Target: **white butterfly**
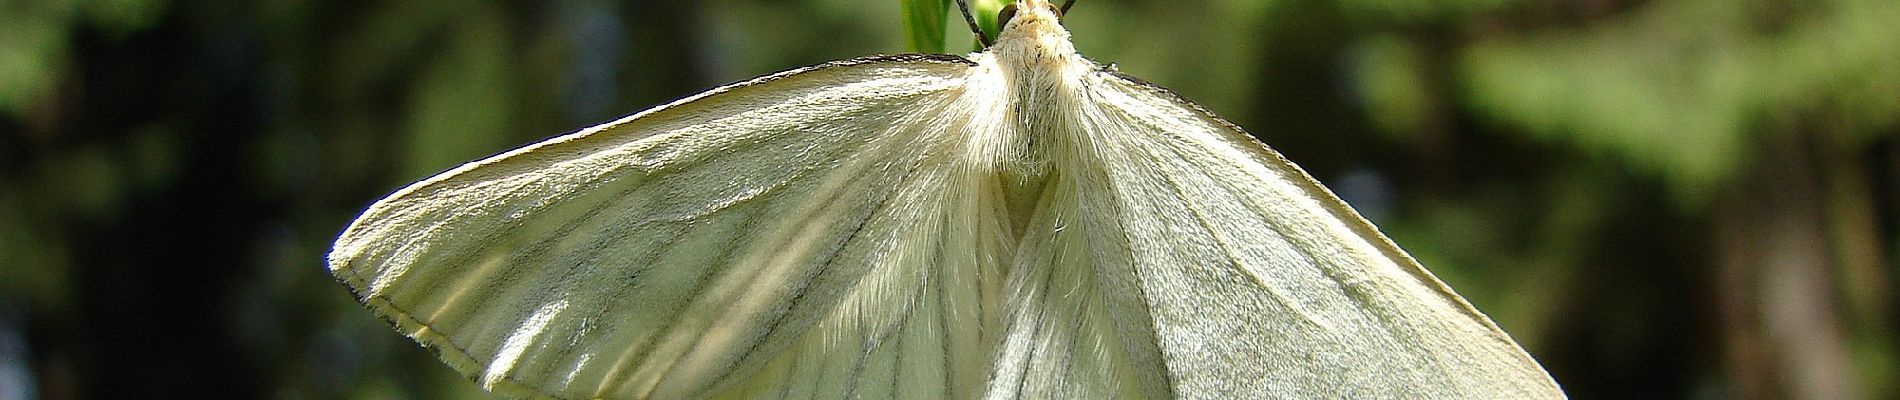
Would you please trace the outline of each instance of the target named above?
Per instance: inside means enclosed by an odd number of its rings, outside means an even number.
[[[1297,167],[1224,120],[1166,90],[1114,72],[1077,55],[1047,0],[1021,0],[992,47],[968,57],[921,55],[867,57],[798,69],[727,86],[596,127],[468,164],[402,189],[370,207],[337,239],[328,267],[369,307],[492,391],[564,398],[1006,399],[1191,398],[1562,398],[1546,372],[1508,336]]]

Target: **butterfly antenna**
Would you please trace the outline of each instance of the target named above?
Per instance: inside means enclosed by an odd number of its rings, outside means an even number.
[[[965,0],[956,0],[958,5],[970,30],[975,34],[984,48],[988,48],[993,44],[993,40],[985,34],[976,21],[970,8]]]

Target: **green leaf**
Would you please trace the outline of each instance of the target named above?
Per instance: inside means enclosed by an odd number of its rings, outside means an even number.
[[[1008,4],[1013,3],[1013,0],[968,0],[969,6],[978,26],[986,37],[995,38],[1000,34],[1002,21],[997,21],[1000,11]]]
[[[961,11],[953,6],[951,0],[901,0],[905,25],[906,45],[909,52],[942,53],[946,51],[946,32],[950,24],[964,25],[959,19]],[[1000,32],[1002,22],[997,20],[1001,10],[1014,0],[966,0],[973,18],[986,37],[995,38]]]
[[[950,0],[900,0],[902,4],[907,49],[912,52],[933,53],[944,53],[946,44],[945,34]]]

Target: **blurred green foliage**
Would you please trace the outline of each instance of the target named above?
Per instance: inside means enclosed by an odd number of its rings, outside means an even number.
[[[1900,3],[1889,0],[1702,0],[1200,1],[1081,0],[1065,20],[1083,54],[1180,92],[1246,128],[1327,183],[1528,347],[1577,398],[1894,398],[1900,391],[1900,312],[1894,307],[1900,201]],[[591,1],[323,1],[0,0],[0,399],[27,393],[44,398],[468,398],[480,391],[366,312],[323,271],[323,255],[336,233],[367,203],[404,184],[464,162],[734,81],[819,62],[939,44],[959,53],[970,36],[948,1]],[[944,20],[942,31],[902,27],[909,21]],[[1002,1],[980,0],[976,15],[993,18]]]
[[[946,46],[946,28],[949,15],[948,11],[952,0],[901,0],[904,18],[905,48],[910,52],[944,53]]]

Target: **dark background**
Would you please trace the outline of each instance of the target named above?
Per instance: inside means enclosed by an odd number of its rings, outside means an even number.
[[[1889,0],[1278,0],[1150,1],[1082,0],[1067,18],[1080,51],[1177,91],[1247,128],[1327,183],[1524,344],[1576,398],[1900,398],[1900,353],[1894,287],[1900,235],[1900,2]],[[721,84],[826,60],[904,51],[898,0],[744,1],[358,1],[0,0],[0,398],[462,398],[479,391],[356,304],[324,271],[323,257],[335,235],[368,203],[402,185],[463,162],[607,120]]]

